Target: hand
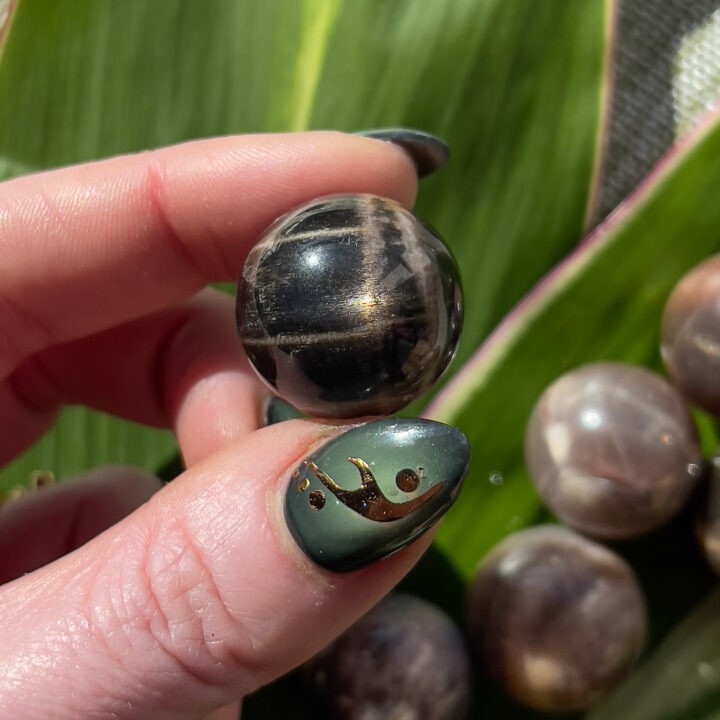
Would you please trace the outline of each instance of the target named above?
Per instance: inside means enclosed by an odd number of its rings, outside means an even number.
[[[309,199],[338,192],[371,192],[411,205],[416,187],[415,169],[404,152],[389,143],[337,133],[219,138],[16,179],[0,186],[0,461],[8,462],[50,427],[61,404],[81,403],[137,422],[174,429],[188,470],[160,491],[154,477],[124,467],[97,472],[0,506],[0,636],[0,718],[197,718],[250,692],[307,659],[378,601],[415,562],[430,540],[426,536],[399,553],[354,573],[335,574],[313,564],[294,542],[283,519],[282,505],[291,472],[304,457],[344,429],[313,421],[293,421],[257,430],[264,393],[244,359],[236,336],[233,299],[205,286],[214,281],[236,281],[250,246],[275,217]]]

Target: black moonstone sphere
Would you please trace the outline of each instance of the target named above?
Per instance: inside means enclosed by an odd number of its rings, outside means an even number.
[[[252,365],[275,393],[308,415],[339,418],[391,413],[410,403],[430,387],[444,371],[454,355],[462,323],[462,293],[458,267],[446,245],[429,228],[396,202],[369,195],[341,195],[318,199],[295,210],[274,223],[249,254],[238,288],[237,319],[239,335]]]

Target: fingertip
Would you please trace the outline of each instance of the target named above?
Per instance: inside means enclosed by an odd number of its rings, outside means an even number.
[[[81,714],[93,707],[111,715],[131,700],[135,712],[145,717],[164,717],[190,707],[199,715],[254,690],[291,669],[321,649],[386,594],[413,565],[430,542],[430,532],[418,538],[402,519],[396,529],[408,542],[375,542],[385,531],[370,530],[372,553],[360,548],[363,562],[358,565],[358,549],[338,518],[310,508],[320,525],[337,528],[336,544],[351,549],[353,567],[326,567],[306,552],[288,524],[287,497],[297,491],[298,468],[308,469],[308,459],[350,493],[372,485],[358,477],[358,463],[345,463],[352,472],[349,477],[337,472],[343,458],[364,458],[377,477],[385,500],[392,499],[395,462],[376,442],[377,427],[393,436],[398,463],[408,465],[401,436],[416,426],[422,430],[429,421],[387,420],[378,422],[331,424],[315,420],[291,420],[255,431],[197,463],[155,495],[134,514],[75,553],[17,582],[12,589],[16,608],[1,629],[10,652],[35,642],[38,656],[54,655],[53,669],[42,676],[44,691],[58,698],[67,696],[67,663],[86,680],[73,690],[73,706]],[[39,682],[34,673],[19,673],[11,692],[0,696],[0,713]],[[74,644],[84,648],[79,661],[72,647],[56,645],[56,628],[69,617],[79,619]],[[339,505],[347,524],[383,524],[353,502]],[[443,446],[412,435],[406,448],[429,467],[430,448]],[[122,700],[111,690],[120,683],[123,689]],[[424,484],[410,498],[424,498]],[[303,533],[314,533],[307,520]]]
[[[189,143],[180,147],[157,151],[163,166],[163,215],[172,219],[172,225],[180,237],[211,238],[201,251],[198,243],[192,251],[205,276],[234,281],[239,277],[244,259],[249,249],[278,217],[298,206],[322,196],[347,193],[369,193],[393,199],[411,208],[417,192],[417,173],[412,161],[402,149],[389,143],[334,130],[319,130],[307,132],[271,135],[242,135]],[[252,212],[243,212],[242,227],[238,222],[238,206],[252,208]],[[245,242],[228,243],[234,231],[245,238]],[[211,270],[207,260],[213,261]]]
[[[398,145],[358,134],[335,131],[318,131],[323,140],[325,135],[335,136],[344,148],[350,149],[358,159],[358,167],[362,168],[377,183],[377,187],[373,190],[374,194],[396,200],[408,209],[412,208],[415,202],[418,188],[418,174],[417,169],[410,155]]]
[[[190,305],[193,311],[163,348],[162,381],[165,397],[163,403],[167,406],[186,466],[191,466],[226,445],[256,429],[261,423],[263,402],[266,392],[250,367],[237,335],[233,298],[215,290],[207,289],[194,298]]]

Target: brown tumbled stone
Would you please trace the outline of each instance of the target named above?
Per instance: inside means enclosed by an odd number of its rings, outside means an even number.
[[[681,395],[663,378],[643,368],[616,363],[598,363],[578,368],[562,376],[546,389],[533,411],[526,434],[525,453],[528,470],[541,498],[560,519],[581,532],[599,538],[623,538],[642,534],[664,523],[684,505],[699,475],[702,461],[695,425]]]
[[[516,701],[540,711],[565,712],[585,709],[593,704],[627,675],[642,652],[646,630],[645,604],[633,572],[622,559],[607,549],[559,526],[538,526],[509,536],[492,550],[481,565],[468,594],[467,623],[471,646],[488,671]]]
[[[661,354],[666,367],[673,380],[691,402],[720,417],[720,255],[715,255],[693,269],[675,287],[665,307],[662,322]]]

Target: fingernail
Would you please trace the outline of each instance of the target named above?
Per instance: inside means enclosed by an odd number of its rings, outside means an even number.
[[[468,441],[462,433],[446,425],[428,420],[401,418],[388,418],[352,429],[329,442],[300,464],[291,477],[285,501],[285,517],[294,539],[307,556],[318,565],[335,572],[345,572],[358,569],[404,548],[438,521],[457,498],[467,471],[470,455]]]
[[[448,145],[442,140],[436,136],[426,132],[412,129],[400,128],[389,128],[360,131],[354,134],[392,143],[399,146],[409,154],[415,164],[419,179],[434,173],[444,166],[449,159],[450,151]]]
[[[276,424],[287,420],[303,418],[303,414],[290,404],[276,397],[270,397],[265,406],[263,421],[265,426]]]

